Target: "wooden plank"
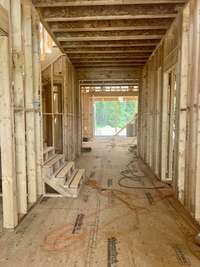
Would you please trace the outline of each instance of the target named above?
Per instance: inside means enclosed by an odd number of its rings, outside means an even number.
[[[131,35],[123,36],[107,36],[109,37],[102,36],[98,37],[98,41],[108,41],[132,40],[157,40],[162,38],[164,36],[162,35],[157,34],[153,35],[137,35],[129,36]],[[58,42],[63,42],[68,41],[66,42],[73,41],[71,42],[89,41],[96,41],[97,39],[97,37],[89,37],[85,36],[83,37],[57,37]]]
[[[49,17],[44,19],[46,23],[47,22],[66,22],[81,21],[85,21],[104,20],[118,20],[143,19],[151,19],[170,18],[175,18],[176,16],[176,14],[158,14],[150,15],[144,14],[146,15],[130,15],[112,16],[95,16],[75,17]]]
[[[118,50],[114,50],[112,51],[91,51],[85,52],[85,51],[81,53],[77,51],[79,53],[73,53],[75,52],[70,53],[66,53],[69,55],[70,59],[75,58],[91,58],[98,57],[102,58],[111,57],[113,58],[118,57],[116,58],[123,57],[143,57],[150,56],[152,52],[152,50],[130,50],[124,51]]]
[[[190,141],[189,164],[189,176],[187,177],[189,185],[189,193],[186,200],[189,205],[190,211],[193,216],[198,220],[200,219],[200,206],[199,202],[200,197],[199,188],[200,181],[199,174],[199,168],[197,168],[198,163],[199,151],[199,138],[198,140],[199,135],[198,131],[199,127],[198,121],[199,115],[199,72],[200,46],[199,48],[200,42],[200,36],[199,13],[200,6],[198,1],[192,1],[190,4],[191,15],[190,16],[190,55],[191,59],[190,63],[191,68],[190,77],[190,84],[189,82],[191,92],[190,113],[190,127],[191,125]]]
[[[37,7],[55,7],[74,6],[96,6],[101,5],[99,6],[105,5],[103,6],[112,5],[136,5],[163,4],[175,4],[179,3],[183,4],[187,2],[184,0],[111,0],[107,1],[103,0],[89,1],[85,0],[65,1],[61,1],[63,0],[58,1],[52,0],[54,1],[44,0],[33,0],[33,4]]]
[[[154,29],[144,30],[131,30],[113,31],[98,31],[98,29],[95,30],[97,31],[91,31],[85,32],[79,31],[81,32],[58,32],[54,33],[55,37],[58,38],[75,38],[88,37],[94,38],[94,37],[98,38],[105,37],[110,37],[110,38],[118,36],[118,37],[131,36],[144,36],[142,35],[151,36],[158,36],[163,35],[166,33],[166,29],[152,30]]]
[[[81,63],[75,64],[73,65],[77,68],[90,68],[88,67],[92,68],[96,67],[100,68],[105,67],[118,67],[122,66],[129,67],[139,67],[141,68],[146,64],[142,63],[128,63],[130,62],[126,63],[111,63],[113,62],[109,63],[104,62],[102,63],[93,63],[89,64],[91,63],[87,63],[79,64]]]
[[[58,28],[54,29],[53,27],[52,32],[55,33],[65,33],[88,32],[108,32],[112,31],[113,32],[118,31],[116,32],[125,31],[133,31],[150,30],[164,30],[168,29],[168,25],[152,26],[151,25],[147,26],[149,25],[145,26],[141,26],[117,27],[111,27],[93,28],[68,28],[70,29],[64,28]]]
[[[132,67],[130,68],[124,67],[123,69],[119,67],[109,67],[103,70],[97,66],[91,70],[92,69],[88,69],[80,70],[82,69],[77,70],[77,79],[82,80],[98,80],[103,81],[114,80],[118,81],[120,80],[135,79],[139,79],[141,74],[141,70],[137,68]]]
[[[189,22],[188,26],[189,30],[188,45],[189,43],[188,50],[188,55],[189,55],[187,64],[188,74],[187,100],[187,125],[187,129],[186,141],[187,139],[186,146],[186,154],[185,187],[184,206],[191,212],[194,217],[195,215],[195,194],[194,190],[196,181],[195,172],[196,165],[195,167],[196,149],[196,135],[195,131],[196,123],[195,124],[196,118],[196,110],[195,106],[197,105],[197,91],[195,90],[196,82],[196,73],[197,69],[194,65],[197,59],[195,54],[197,48],[196,39],[196,33],[195,29],[196,27],[196,23],[195,9],[196,1],[192,1],[189,3],[190,13]]]
[[[123,59],[111,59],[107,58],[109,59],[96,59],[92,60],[88,59],[89,60],[85,59],[86,60],[80,59],[76,59],[76,60],[74,59],[70,61],[74,64],[85,64],[90,63],[88,64],[96,63],[94,64],[102,63],[106,63],[104,64],[111,63],[129,63],[127,62],[136,63],[146,63],[146,62],[148,58],[145,59],[141,58],[142,59],[138,58],[136,59],[132,58],[128,59],[127,58]]]
[[[69,128],[68,121],[67,113],[68,105],[68,79],[67,62],[65,57],[63,60],[64,77],[63,78],[63,97],[63,138],[64,142],[63,145],[63,149],[66,161],[69,157],[68,155],[69,151],[68,150],[68,126]]]
[[[56,7],[52,9],[50,8],[44,8],[40,9],[43,18],[47,21],[78,21],[105,20],[138,19],[143,19],[166,18],[171,18],[175,17],[178,12],[178,9],[182,8],[183,4],[180,3],[176,4],[171,4],[165,5],[167,4],[151,5],[133,5],[107,6],[106,8],[102,8],[102,6],[90,6],[90,8],[84,6],[74,7]]]
[[[198,111],[197,128],[197,157],[196,162],[200,162],[200,95],[198,91],[198,106],[197,113]],[[200,204],[199,206],[200,200],[200,194],[198,190],[196,190],[196,197],[195,202],[196,208],[195,213],[195,217],[198,222],[200,222]],[[199,164],[197,164],[196,175],[196,189],[200,187],[200,168]],[[200,38],[199,35],[200,31],[199,27],[200,23],[200,18],[198,15],[196,22],[197,20],[198,40],[198,49],[199,49]],[[200,52],[198,51],[198,70],[199,68],[200,56]],[[199,10],[200,6],[199,7],[199,2],[197,2],[197,10]],[[200,85],[200,81],[198,76],[198,88]]]
[[[13,101],[10,70],[9,47],[8,38],[4,36],[0,36],[0,77],[1,81],[0,86],[0,119],[1,125],[0,130],[1,136],[0,140],[1,144],[2,184],[3,196],[3,225],[5,228],[12,229],[17,225],[18,221],[17,203],[16,184],[15,156],[14,126]]]
[[[93,54],[87,56],[94,57],[93,53],[94,54],[96,54],[100,56],[100,57],[107,56],[109,56],[106,54],[112,54],[112,57],[116,55],[113,54],[120,54],[122,57],[123,55],[124,54],[129,54],[128,56],[132,56],[130,54],[139,53],[147,53],[151,54],[153,51],[153,47],[148,48],[144,49],[139,48],[131,49],[127,47],[115,48],[116,47],[102,48],[95,48],[97,47],[84,49],[79,48],[73,49],[67,49],[63,47],[65,52],[71,57],[77,57],[81,56],[84,57],[88,54]],[[106,55],[101,55],[104,54]],[[134,55],[137,56],[136,54]],[[140,56],[139,54],[138,56]]]
[[[29,0],[24,0],[22,5],[23,11],[23,15],[24,21],[23,19],[24,35],[24,49],[25,71],[25,103],[26,109],[30,109],[32,111],[26,112],[26,130],[27,152],[27,165],[28,187],[28,199],[29,203],[35,203],[37,199],[37,190],[36,167],[36,144],[35,139],[36,135],[35,130],[35,112],[33,102],[34,104],[34,96],[33,73],[33,61],[32,26],[32,9],[31,4]]]
[[[177,121],[177,138],[176,142],[177,148],[177,160],[176,171],[177,171],[176,175],[175,186],[176,194],[179,200],[184,205],[184,197],[185,179],[186,149],[185,151],[186,145],[186,127],[187,105],[187,99],[188,77],[188,61],[189,57],[188,50],[188,33],[189,29],[188,24],[190,14],[189,5],[184,10],[181,19],[182,24],[180,28],[180,35],[179,39],[181,44],[179,51],[179,63],[177,75],[177,89],[178,87],[177,94],[177,111],[178,109],[177,116],[178,116]]]
[[[66,166],[56,175],[56,178],[62,178],[66,176],[66,173],[69,177],[69,173],[70,174],[74,171],[75,165],[76,164],[72,161],[71,161],[69,162],[68,162]]]
[[[82,179],[84,179],[85,171],[85,169],[79,169],[77,173],[72,181],[69,186],[71,188],[78,188],[80,184]]]
[[[25,115],[25,102],[24,79],[24,53],[23,49],[22,28],[22,22],[21,1],[17,0],[12,3],[11,10],[12,32],[13,61],[14,63],[13,75],[14,83],[14,100],[15,110],[20,109],[20,112],[16,111],[15,114],[15,131],[16,153],[16,165],[17,187],[18,208],[20,214],[27,214],[27,180],[26,163],[27,165],[26,156],[26,138]]]
[[[118,91],[109,92],[103,91],[101,92],[94,92],[88,93],[89,96],[100,97],[111,97],[116,96],[121,97],[119,96],[123,97],[124,95],[124,97],[129,96],[138,96],[138,92],[133,92],[135,91],[131,92],[121,91],[122,92]]]
[[[158,45],[159,40],[146,40],[144,41],[140,40],[137,40],[133,41],[115,41],[113,42],[109,41],[105,41],[97,42],[99,41],[87,42],[64,42],[62,43],[62,47],[67,49],[71,49],[90,48],[103,48],[101,49],[108,48],[116,48],[129,49],[137,47],[154,47]]]
[[[161,19],[156,19],[134,20],[102,20],[88,21],[60,22],[52,22],[51,24],[51,28],[53,32],[58,30],[58,32],[63,30],[64,32],[95,31],[105,31],[132,30],[136,30],[163,29],[168,29],[171,24],[173,20],[172,18],[163,18]]]
[[[40,98],[42,89],[41,86],[42,86],[41,75],[41,69],[40,48],[40,21],[38,16],[35,10],[33,8],[32,13],[32,19],[33,41],[33,90],[35,114],[35,139],[36,145],[35,143],[36,153],[36,165],[37,187],[37,197],[41,196],[44,192],[43,191],[42,170],[43,156],[42,149],[43,145],[42,140],[42,128],[40,112],[41,112],[40,102]]]

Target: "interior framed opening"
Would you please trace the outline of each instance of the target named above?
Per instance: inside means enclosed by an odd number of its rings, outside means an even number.
[[[124,136],[131,136],[136,135],[137,129],[137,123],[134,123],[137,121],[138,105],[138,92],[139,86],[138,81],[128,80],[113,80],[111,81],[81,81],[80,85],[82,109],[82,139],[86,141],[91,138],[95,137],[104,136],[113,136],[117,135]]]
[[[119,99],[112,100],[104,98],[102,101],[97,99],[94,103],[94,108],[95,112],[94,121],[95,119],[94,126],[95,126],[94,133],[96,137],[101,136],[112,136],[116,135],[123,136],[131,136],[135,135],[134,123],[134,119],[137,115],[138,109],[138,101],[137,97],[132,98],[128,99],[121,97],[117,98]]]
[[[55,151],[59,153],[63,153],[63,86],[62,82],[58,82],[46,83],[44,81],[44,84],[42,88],[42,100],[43,122],[43,144],[44,148],[50,147],[50,146],[54,147]]]
[[[166,166],[162,168],[165,168],[165,175],[164,179],[168,181],[173,181],[174,177],[175,167],[174,161],[175,151],[175,141],[176,135],[175,137],[176,131],[176,108],[177,104],[176,97],[176,85],[177,87],[176,78],[176,66],[174,66],[164,74],[164,85],[165,83],[164,91],[166,99],[165,106],[166,110],[165,115],[165,138],[163,138],[163,144],[165,147],[166,158],[165,165]]]

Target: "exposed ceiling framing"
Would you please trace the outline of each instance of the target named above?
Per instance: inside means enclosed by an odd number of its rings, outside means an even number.
[[[38,10],[42,21],[51,35],[63,52],[67,54],[73,64],[77,67],[107,67],[131,66],[142,67],[164,35],[179,11],[187,1],[185,0],[92,0],[32,0]]]

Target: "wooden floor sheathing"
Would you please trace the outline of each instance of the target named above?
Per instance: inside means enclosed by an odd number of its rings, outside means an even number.
[[[193,239],[198,230],[196,226],[190,220],[177,202],[173,200],[171,188],[167,186],[163,188],[163,184],[151,179],[146,173],[139,180],[133,181],[127,179],[121,180],[122,184],[129,186],[135,186],[140,189],[131,189],[118,186],[118,181],[121,176],[120,172],[126,169],[127,164],[133,159],[133,153],[130,147],[136,141],[132,138],[120,138],[113,140],[106,138],[100,138],[86,144],[92,147],[92,151],[83,154],[77,163],[79,167],[85,168],[88,180],[81,191],[78,199],[58,198],[43,198],[41,202],[34,207],[14,232],[1,232],[0,241],[0,267],[41,267],[45,266],[52,267],[129,267],[172,267],[187,266],[200,267],[200,248],[193,243]],[[142,176],[143,167],[139,161],[133,161],[132,166],[138,176]],[[152,189],[152,187],[162,187],[158,189]]]

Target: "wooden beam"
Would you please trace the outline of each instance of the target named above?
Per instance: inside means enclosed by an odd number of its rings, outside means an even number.
[[[189,49],[189,41],[188,43],[189,29],[188,24],[190,20],[190,10],[189,5],[184,9],[180,22],[181,24],[179,28],[180,29],[179,36],[179,44],[180,42],[178,53],[177,79],[177,90],[176,96],[177,100],[177,104],[176,121],[177,121],[176,128],[175,151],[175,158],[177,158],[175,173],[176,180],[175,181],[175,187],[176,195],[180,202],[184,205],[185,197],[185,180],[186,174],[185,172],[186,168],[185,163],[186,165],[186,143],[187,137],[186,139],[187,131],[187,97],[189,76],[188,73]]]
[[[198,95],[198,100],[199,98],[198,104],[199,106],[197,110],[197,114],[198,122],[196,132],[197,130],[197,137],[196,146],[197,152],[196,161],[197,165],[195,174],[196,178],[195,187],[196,192],[195,201],[196,210],[195,211],[195,218],[199,223],[200,221],[200,193],[198,189],[200,188],[200,168],[199,164],[200,160],[200,101],[199,92]],[[199,14],[196,13],[196,31],[198,28],[198,34],[193,38],[197,38],[195,39],[194,39],[196,43],[196,57],[198,57],[198,63],[196,60],[196,68],[198,68],[198,73],[199,73],[200,69],[199,65],[200,61],[200,50],[199,52],[200,36],[199,29],[200,19]],[[200,4],[199,1],[196,2],[196,6],[195,9],[197,13],[200,8]],[[200,78],[198,74],[198,78],[196,76],[198,83],[198,87],[196,87],[196,89],[198,88],[200,83]]]
[[[128,36],[130,35],[124,36],[119,36],[103,37],[105,36],[98,37],[98,40],[101,41],[111,41],[128,40],[145,40],[152,39],[150,40],[156,39],[160,39],[164,36],[159,34],[157,35],[142,35]],[[57,37],[57,39],[59,42],[68,41],[77,41],[75,42],[84,41],[96,41],[97,39],[97,37],[89,37],[86,36],[82,37]]]
[[[8,33],[9,23],[8,17],[8,13],[6,9],[0,4],[0,30],[2,30],[6,33]]]
[[[123,30],[125,31],[107,31],[83,32],[59,32],[55,33],[55,37],[58,38],[78,38],[85,37],[98,38],[98,39],[102,37],[116,37],[116,35],[119,39],[119,37],[128,36],[156,36],[156,35],[160,36],[165,34],[166,32],[166,30],[139,30],[133,31],[129,30],[127,31]]]
[[[34,90],[33,88],[35,111],[36,111],[35,116],[35,126],[36,154],[36,163],[37,185],[37,196],[41,196],[44,192],[43,191],[42,168],[43,159],[42,157],[43,153],[42,149],[43,147],[42,128],[41,117],[40,113],[42,108],[40,107],[41,99],[41,90],[42,92],[41,83],[42,85],[41,78],[41,68],[40,47],[40,21],[38,16],[35,10],[32,11],[32,15],[33,45],[33,84]]]
[[[73,63],[82,62],[91,62],[89,63],[95,62],[93,63],[98,62],[103,62],[101,61],[107,62],[114,61],[114,62],[118,61],[116,62],[123,61],[134,61],[136,62],[141,61],[145,61],[145,62],[147,61],[149,57],[138,57],[140,58],[136,57],[137,58],[131,57],[133,58],[129,57],[123,57],[119,58],[115,57],[117,58],[107,57],[109,58],[72,58],[69,60]]]
[[[132,41],[125,40],[119,41],[121,40],[113,41],[102,41],[94,40],[96,41],[74,42],[60,42],[63,48],[76,48],[74,49],[81,48],[87,48],[106,47],[130,47],[131,50],[131,47],[135,47],[135,46],[139,47],[154,46],[152,47],[157,46],[160,41],[160,39],[156,39],[158,40],[130,40]]]
[[[151,56],[151,52],[146,52],[142,53],[137,52],[127,53],[96,53],[92,52],[94,53],[77,54],[70,54],[69,58],[71,59],[82,58],[82,59],[87,58],[110,58],[110,57],[114,58],[131,57],[137,58],[138,57],[149,57],[150,54]]]
[[[0,86],[0,121],[1,125],[0,129],[1,155],[2,181],[3,203],[3,225],[5,228],[12,229],[17,225],[18,221],[17,203],[16,184],[15,156],[15,146],[14,125],[13,102],[12,88],[11,81],[10,63],[9,52],[9,45],[8,38],[4,36],[0,36],[0,77],[1,81]]]
[[[118,31],[116,32],[125,31],[133,31],[150,30],[164,30],[168,29],[168,25],[153,26],[149,25],[150,26],[144,26],[120,27],[113,27],[95,28],[72,28],[68,29],[66,28],[62,28],[52,29],[52,32],[55,33],[75,33],[80,32],[78,33],[91,32],[103,32]]]
[[[112,81],[113,83],[113,80],[117,81],[122,80],[139,79],[141,75],[141,71],[140,68],[134,67],[122,67],[124,68],[116,67],[109,67],[102,69],[104,68],[93,67],[92,70],[89,68],[83,69],[79,69],[77,72],[77,79],[84,82],[90,80],[88,81],[94,80],[95,82],[99,81],[104,82]]]
[[[108,0],[110,1],[102,0],[96,0],[92,1],[84,0],[64,1],[62,0],[58,1],[52,0],[33,0],[33,4],[37,7],[53,7],[51,8],[58,7],[77,6],[77,7],[82,6],[96,6],[101,5],[99,6],[105,5],[103,6],[116,5],[138,5],[161,4],[183,4],[187,2],[184,0]]]
[[[79,45],[81,46],[76,45],[68,46],[70,45],[64,46],[64,45],[62,46],[64,51],[67,52],[74,52],[78,51],[78,53],[87,53],[91,51],[95,52],[96,51],[123,51],[128,51],[136,49],[136,51],[141,50],[154,50],[154,49],[158,43],[156,42],[154,43],[151,44],[153,45],[147,44],[138,44],[138,46],[133,44],[134,45],[123,44],[125,45],[121,44],[117,45],[118,44],[113,44],[111,43],[106,46],[104,44],[94,45]]]
[[[89,84],[85,83],[84,85],[79,85],[82,87],[80,88],[91,87],[96,87],[111,86],[138,86],[139,84],[140,83],[136,81],[131,83],[132,84],[128,83],[125,82],[123,80],[120,85],[116,83],[114,81],[112,82],[106,82],[105,84],[99,83],[97,82],[92,84],[88,83]]]
[[[26,156],[26,139],[25,116],[25,103],[24,80],[24,58],[23,49],[22,28],[21,17],[22,19],[21,4],[21,0],[16,0],[12,2],[11,9],[12,36],[13,57],[14,67],[13,73],[14,87],[14,94],[15,116],[15,129],[16,151],[16,170],[17,184],[18,210],[20,214],[27,214],[27,182],[26,163],[27,165]]]
[[[58,32],[56,31],[66,32],[70,32],[91,31],[108,31],[129,30],[138,30],[159,29],[164,29],[168,28],[171,24],[173,20],[172,18],[163,18],[161,19],[148,19],[142,20],[144,19],[130,20],[107,20],[85,21],[63,22],[51,22],[50,25],[52,32]]]
[[[125,53],[130,56],[132,56],[129,54],[133,54],[136,55],[141,53],[144,54],[151,54],[153,51],[153,49],[130,49],[126,48],[128,49],[121,48],[123,49],[118,49],[112,48],[114,49],[109,48],[105,49],[95,48],[94,49],[90,49],[86,50],[85,49],[81,50],[77,49],[72,50],[64,49],[65,52],[72,57],[86,57],[84,56],[92,57],[95,55],[103,56],[102,55],[102,54],[106,54],[108,57],[111,53],[113,57],[116,54],[124,55],[122,54]]]
[[[121,20],[140,19],[149,19],[168,18],[175,18],[177,14],[176,13],[174,14],[155,14],[149,15],[143,14],[145,15],[133,15],[109,16],[96,16],[76,17],[47,17],[43,19],[47,22],[61,22],[80,21],[85,21],[104,20]]]
[[[98,97],[121,97],[134,96],[138,96],[138,92],[137,91],[133,92],[135,91],[130,92],[132,91],[118,91],[114,92],[116,91],[110,92],[102,91],[100,92],[89,92],[88,94],[91,98],[91,96]]]
[[[34,98],[33,75],[33,58],[32,35],[32,8],[31,4],[28,0],[24,0],[23,4],[24,24],[24,48],[25,58],[24,56],[25,62],[25,107],[29,110],[26,114],[26,130],[27,152],[27,165],[28,187],[28,199],[29,203],[35,203],[37,199],[37,191],[36,168],[36,154],[35,131],[35,121]]]
[[[44,8],[40,9],[42,16],[45,20],[49,22],[60,21],[87,21],[108,20],[139,19],[143,19],[166,18],[171,18],[176,17],[179,9],[183,7],[183,4],[160,4],[158,5],[131,5],[107,6],[106,8],[102,8],[102,6],[90,6],[90,8],[84,6],[74,7],[56,7],[52,9],[50,8]]]
[[[114,97],[110,96],[111,97],[107,96],[103,97],[97,97],[99,96],[91,98],[94,100],[92,101],[103,101],[103,102],[107,101],[111,102],[109,101],[119,101],[119,97],[123,97],[123,101],[136,100],[138,99],[138,96],[126,96],[120,95],[122,96],[112,96]]]
[[[79,63],[84,62],[94,63],[97,62],[102,62],[102,61],[106,62],[115,61],[113,62],[126,61],[136,61],[134,62],[139,61],[144,61],[146,62],[149,58],[149,56],[143,56],[139,57],[113,57],[115,58],[111,57],[104,57],[100,58],[102,57],[86,58],[69,58],[69,59],[73,64],[76,63],[81,62]]]
[[[117,63],[89,63],[77,64],[73,64],[74,66],[80,68],[84,68],[82,67],[87,68],[92,67],[92,68],[96,67],[100,68],[101,67],[122,67],[120,66],[129,67],[140,67],[144,66],[144,62],[143,64],[139,63],[119,63],[115,62]]]
[[[134,59],[133,57],[132,59],[126,58],[122,59],[118,58],[113,59],[107,58],[109,59],[92,59],[94,60],[90,59],[74,59],[70,61],[74,64],[93,63],[98,63],[105,62],[103,63],[118,62],[116,63],[121,62],[140,62],[145,63],[148,59],[147,57],[146,59],[140,58]]]

